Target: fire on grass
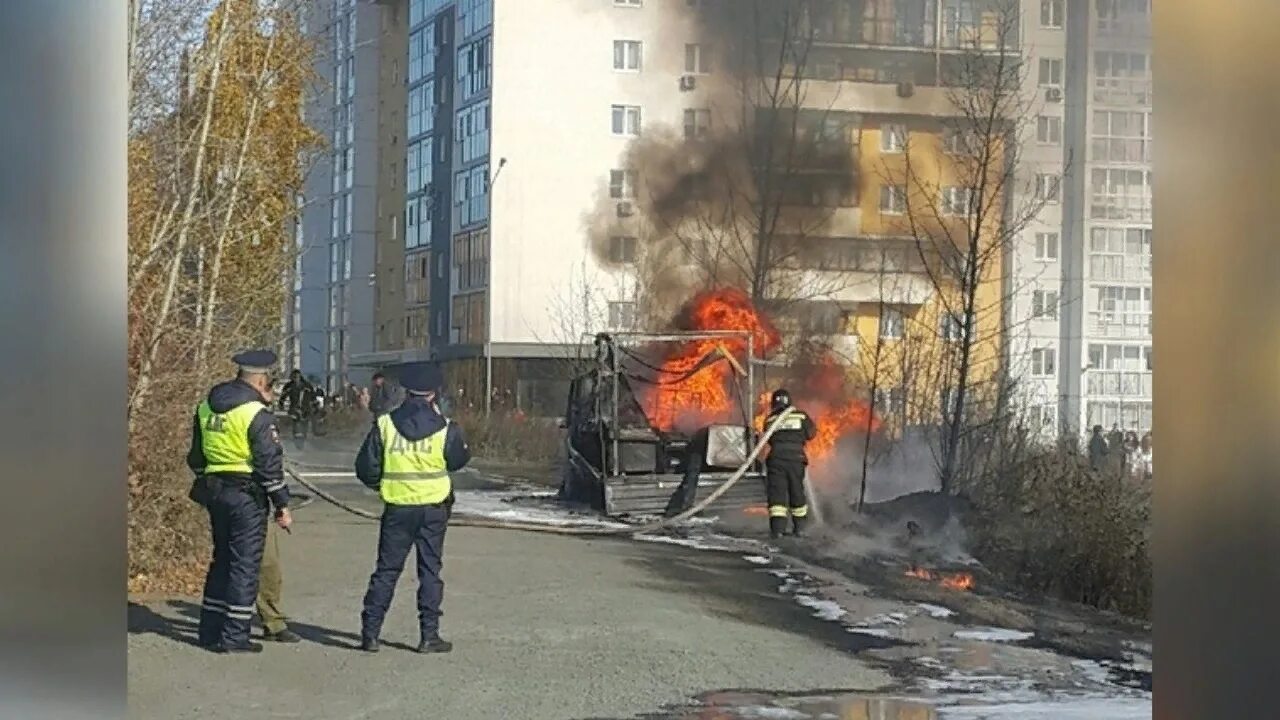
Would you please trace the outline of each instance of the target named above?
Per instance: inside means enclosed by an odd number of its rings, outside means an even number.
[[[912,568],[906,571],[906,576],[929,582],[935,582],[945,588],[960,591],[970,591],[974,586],[974,579],[972,574],[966,572],[948,573],[939,573],[920,568]]]

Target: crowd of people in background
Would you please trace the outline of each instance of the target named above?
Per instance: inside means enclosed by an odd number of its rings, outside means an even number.
[[[1114,425],[1111,432],[1105,434],[1102,425],[1094,425],[1088,447],[1091,466],[1095,472],[1102,472],[1107,470],[1118,471],[1120,476],[1141,480],[1152,480],[1152,434],[1149,430],[1140,437],[1135,431],[1124,432]]]

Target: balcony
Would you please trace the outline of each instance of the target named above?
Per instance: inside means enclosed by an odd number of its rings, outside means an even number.
[[[1149,339],[1151,335],[1151,312],[1124,312],[1094,311],[1089,313],[1086,323],[1086,335],[1091,338],[1138,339]]]
[[[1149,371],[1101,370],[1088,370],[1086,374],[1088,396],[1098,398],[1117,398],[1151,400],[1153,392],[1153,373]]]

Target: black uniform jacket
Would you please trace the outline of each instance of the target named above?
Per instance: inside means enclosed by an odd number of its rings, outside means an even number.
[[[807,464],[807,457],[804,446],[816,436],[817,430],[815,423],[807,414],[797,408],[779,430],[771,437],[769,454],[766,463],[787,462]],[[765,423],[765,428],[769,427],[782,411],[777,411],[770,414]],[[787,422],[799,420],[799,427],[794,429],[787,428]]]

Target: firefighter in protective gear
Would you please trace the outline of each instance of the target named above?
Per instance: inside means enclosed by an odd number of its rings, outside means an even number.
[[[460,427],[441,415],[436,403],[444,378],[435,363],[416,363],[402,368],[399,382],[406,392],[405,400],[391,412],[378,416],[362,445],[355,464],[356,476],[367,486],[378,491],[385,505],[381,518],[376,566],[365,594],[361,619],[361,649],[372,653],[378,651],[380,633],[399,578],[411,547],[416,549],[419,584],[417,599],[421,640],[416,650],[421,653],[449,652],[453,645],[439,636],[439,622],[444,585],[441,576],[444,538],[454,496],[450,473],[462,469],[471,457]]]
[[[260,566],[268,524],[268,503],[275,508],[275,522],[282,528],[290,528],[289,493],[283,478],[283,452],[274,414],[268,408],[272,395],[271,368],[278,358],[270,349],[240,353],[232,359],[240,368],[236,379],[214,386],[197,408],[193,423],[192,445],[186,461],[196,476],[190,497],[208,509],[212,531],[213,556],[205,582],[199,626],[199,644],[219,653],[261,652],[263,646],[249,641],[250,624],[258,591]]]
[[[808,515],[804,481],[807,464],[805,444],[816,436],[817,427],[808,415],[797,409],[790,414],[771,438],[766,465],[767,476],[766,485],[771,537],[777,538],[787,533],[789,524],[793,524],[796,536],[802,534]],[[772,394],[770,415],[765,421],[765,427],[769,427],[782,412],[793,405],[789,393],[783,389],[778,389]]]

